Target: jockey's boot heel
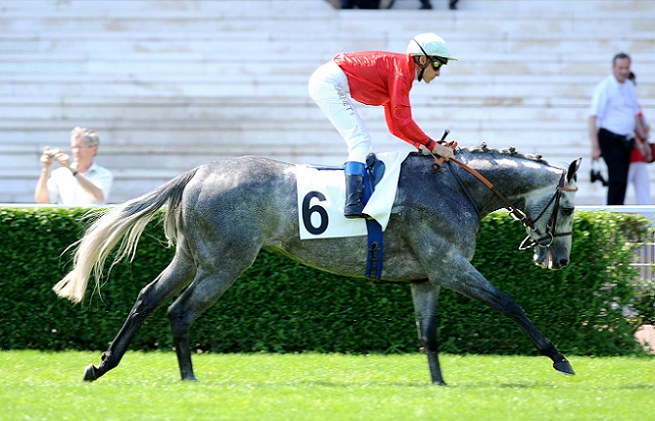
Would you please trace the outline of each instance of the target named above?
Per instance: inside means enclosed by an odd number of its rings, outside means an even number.
[[[346,197],[344,211],[344,216],[348,219],[368,218],[368,215],[363,213],[364,205],[362,202],[363,188],[363,184],[365,167],[363,163],[352,161],[346,162],[344,170],[346,183]]]

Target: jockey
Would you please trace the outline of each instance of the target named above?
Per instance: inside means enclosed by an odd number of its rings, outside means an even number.
[[[390,133],[420,149],[427,149],[447,158],[454,157],[451,149],[438,143],[421,130],[412,117],[409,94],[414,81],[424,81],[428,84],[440,75],[441,66],[456,58],[452,57],[444,40],[433,32],[416,35],[409,43],[405,54],[380,51],[368,51],[337,54],[331,61],[318,68],[309,79],[309,94],[344,139],[348,148],[348,160],[345,164],[346,196],[344,216],[351,219],[368,217],[363,212],[362,194],[366,157],[371,149],[371,138],[353,104],[353,100],[367,105],[384,106],[385,117]]]

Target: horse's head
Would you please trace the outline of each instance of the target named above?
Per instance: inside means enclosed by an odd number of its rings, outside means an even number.
[[[531,221],[531,225],[525,226],[528,236],[521,245],[521,249],[534,248],[534,260],[536,264],[551,269],[557,269],[567,266],[570,260],[575,192],[577,191],[576,182],[576,173],[580,166],[581,158],[572,162],[567,170],[563,172],[555,191],[550,187],[543,190],[543,194],[532,197],[526,201],[526,212],[535,217]]]

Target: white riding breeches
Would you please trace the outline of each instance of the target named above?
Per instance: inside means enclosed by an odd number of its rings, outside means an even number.
[[[324,113],[345,141],[348,148],[348,161],[365,163],[366,157],[371,149],[371,138],[362,120],[354,106],[350,93],[347,77],[343,71],[334,61],[330,61],[317,69],[312,75],[309,81],[308,88],[310,96]]]

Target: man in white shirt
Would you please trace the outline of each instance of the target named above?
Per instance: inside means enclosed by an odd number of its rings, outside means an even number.
[[[99,139],[96,133],[88,129],[77,127],[71,132],[71,150],[73,157],[73,163],[69,162],[70,156],[58,149],[51,149],[46,145],[41,160],[43,167],[35,191],[35,199],[37,203],[46,204],[59,204],[75,206],[84,205],[95,205],[107,203],[113,180],[113,176],[110,171],[94,163],[99,145]],[[55,161],[62,166],[52,172],[52,166]]]
[[[612,74],[599,83],[593,95],[588,126],[592,150],[592,160],[597,161],[601,156],[607,165],[609,182],[607,197],[607,205],[623,205],[627,186],[627,180],[631,151],[634,145],[633,133],[646,134],[638,118],[639,110],[635,86],[628,78],[630,71],[631,59],[626,53],[619,53],[613,59]]]

